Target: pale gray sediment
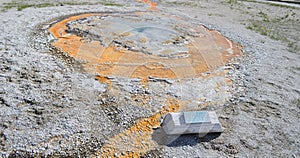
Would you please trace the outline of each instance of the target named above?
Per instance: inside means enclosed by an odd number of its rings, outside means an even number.
[[[300,156],[299,145],[300,82],[299,77],[300,59],[299,54],[288,51],[287,44],[273,40],[246,28],[251,15],[242,13],[241,8],[247,8],[247,12],[256,13],[267,8],[269,16],[276,17],[291,10],[296,14],[295,19],[299,21],[300,10],[247,2],[234,4],[202,1],[190,1],[191,6],[183,1],[177,4],[170,1],[159,4],[159,8],[169,13],[188,17],[203,24],[207,27],[218,30],[227,37],[243,46],[244,56],[231,62],[228,74],[235,84],[227,88],[232,92],[226,96],[216,96],[214,92],[209,89],[209,84],[194,79],[188,80],[182,85],[172,80],[166,82],[155,79],[148,84],[153,88],[145,89],[137,80],[119,79],[114,79],[120,86],[121,94],[108,92],[108,85],[102,84],[95,80],[94,76],[81,72],[79,64],[71,60],[67,61],[61,55],[53,55],[48,49],[47,40],[42,33],[33,35],[38,25],[46,26],[51,19],[80,12],[130,11],[143,10],[148,6],[134,2],[128,3],[123,2],[124,7],[98,5],[78,6],[67,5],[43,8],[29,8],[19,11],[12,9],[0,13],[1,24],[0,29],[0,113],[1,120],[0,127],[0,157],[16,156],[20,157],[39,156],[88,156],[99,150],[104,142],[109,138],[128,128],[140,118],[146,117],[161,108],[166,95],[174,96],[192,100],[199,95],[212,100],[230,98],[223,104],[219,104],[208,106],[203,109],[216,111],[225,130],[220,136],[209,135],[203,138],[199,138],[195,136],[181,136],[169,145],[162,145],[158,148],[147,153],[145,157],[212,157],[216,156],[227,157],[282,156],[295,157]],[[133,94],[143,94],[158,98],[149,102],[149,108],[140,107],[135,105],[139,100],[135,101],[128,100]],[[299,31],[291,25],[290,33],[299,38]],[[200,102],[194,102],[189,106],[198,106]],[[167,91],[162,91],[162,84],[167,87]],[[207,88],[200,86],[208,84]],[[189,89],[194,89],[189,94]],[[208,98],[206,94],[211,94]]]

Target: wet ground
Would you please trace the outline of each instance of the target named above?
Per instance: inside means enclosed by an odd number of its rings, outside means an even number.
[[[136,78],[140,78],[147,81],[149,77],[156,78],[174,79],[199,78],[205,73],[224,65],[231,59],[242,54],[236,45],[216,31],[211,31],[201,25],[194,24],[191,20],[165,13],[157,12],[134,12],[132,13],[109,13],[87,14],[72,16],[60,22],[56,23],[49,29],[52,35],[59,40],[54,42],[51,45],[62,50],[78,60],[85,60],[87,63],[83,65],[88,72],[99,74],[101,78],[117,77]]]
[[[10,156],[30,157],[43,156],[61,157],[65,156],[136,157],[209,157],[281,156],[286,155],[293,157],[299,156],[299,80],[299,62],[298,41],[299,10],[295,8],[276,6],[262,3],[221,1],[221,3],[201,1],[126,1],[122,2],[112,1],[90,2],[81,1],[71,3],[66,1],[47,3],[30,1],[25,8],[24,2],[2,3],[3,10],[1,17],[3,24],[1,38],[1,87],[0,91],[1,137],[1,153],[3,157]],[[161,118],[170,111],[215,110],[225,130],[221,135],[211,134],[205,136],[191,135],[176,137],[167,137],[160,128]]]
[[[149,151],[153,150],[157,145],[152,140],[153,128],[159,128],[161,117],[169,112],[192,110],[198,110],[200,101],[203,107],[213,103],[218,104],[225,103],[229,95],[226,88],[232,81],[224,76],[228,70],[229,66],[225,69],[225,65],[233,58],[242,55],[237,45],[224,37],[217,31],[209,30],[203,26],[194,22],[190,19],[161,12],[162,11],[155,11],[153,12],[111,13],[99,13],[75,15],[54,23],[48,30],[56,40],[50,44],[60,50],[68,54],[76,60],[84,61],[83,67],[86,72],[96,75],[96,79],[105,84],[109,84],[109,90],[122,96],[126,96],[128,100],[133,101],[138,98],[141,102],[135,104],[150,109],[152,116],[141,120],[125,131],[108,141],[108,145],[104,145],[99,153],[104,157],[117,155],[127,157],[131,155],[141,156]],[[139,84],[142,91],[148,91],[145,93],[136,93],[132,97],[134,86],[126,86],[132,83],[132,79]],[[165,98],[169,98],[172,102],[167,104],[167,108],[159,107],[165,104]],[[160,89],[160,92],[155,93],[156,89]],[[127,81],[118,81],[123,79],[127,79]],[[125,84],[127,89],[122,89]],[[203,86],[208,90],[203,90]],[[209,94],[202,93],[208,91]]]

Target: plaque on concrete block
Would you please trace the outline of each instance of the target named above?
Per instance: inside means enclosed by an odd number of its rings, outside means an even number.
[[[183,114],[185,121],[187,124],[194,123],[208,123],[212,122],[210,120],[209,113],[206,111],[196,111],[194,112],[183,112]]]
[[[163,130],[169,135],[193,134],[197,134],[218,133],[223,132],[222,127],[215,112],[213,111],[193,111],[189,112],[186,112],[170,113],[165,116],[162,125]]]

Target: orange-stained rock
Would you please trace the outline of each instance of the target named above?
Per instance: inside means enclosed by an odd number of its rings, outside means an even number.
[[[226,71],[211,73],[203,77],[203,73],[213,71],[224,65],[233,58],[242,54],[239,46],[226,38],[218,32],[214,30],[210,30],[199,24],[191,23],[185,18],[166,14],[139,12],[135,13],[124,13],[120,14],[112,13],[105,13],[83,14],[69,17],[52,25],[49,29],[50,33],[58,40],[50,44],[61,50],[77,60],[83,61],[83,68],[89,73],[96,74],[96,79],[103,83],[109,84],[111,90],[113,88],[113,84],[109,77],[119,78],[140,78],[143,85],[147,85],[149,77],[169,79],[176,79],[199,78],[204,79],[216,76],[225,76]],[[102,157],[131,157],[139,157],[153,149],[158,145],[150,138],[153,133],[153,128],[160,126],[160,118],[169,112],[176,112],[180,108],[184,107],[183,102],[175,99],[169,99],[166,107],[162,109],[157,113],[147,118],[142,118],[130,128],[111,138],[108,141],[96,155]],[[156,9],[156,3],[146,0],[141,0],[145,3],[151,4],[150,10]],[[153,99],[148,96],[136,96],[136,100],[140,98],[145,101]],[[217,83],[214,91],[220,91],[221,83]],[[87,36],[79,36],[83,31]],[[231,82],[230,79],[226,79],[227,84]],[[211,104],[207,102],[202,105],[205,106]],[[74,30],[81,31],[74,34]]]
[[[155,2],[153,2],[149,0],[138,0],[136,1],[146,3],[150,5],[148,8],[148,10],[159,10],[155,7],[157,7],[157,3]]]
[[[123,44],[137,45],[145,45],[137,50],[144,48],[147,44],[153,48],[152,41],[156,39],[148,39],[144,37],[139,38],[133,43],[127,43],[130,41],[124,41],[124,38],[131,38],[134,34],[138,36],[143,33],[131,32],[134,30],[125,30],[119,35],[113,32],[112,41],[104,46],[104,44],[98,41],[86,40],[84,38],[71,33],[67,33],[67,24],[74,21],[91,17],[101,16],[104,18],[122,18],[122,16],[103,14],[86,14],[74,16],[63,20],[53,25],[49,30],[58,41],[52,43],[52,45],[60,49],[77,59],[87,61],[84,65],[86,71],[106,77],[109,76],[117,77],[140,78],[144,81],[147,81],[148,77],[167,78],[178,79],[199,77],[203,73],[214,69],[225,64],[234,57],[239,56],[241,52],[236,44],[227,39],[218,32],[213,30],[209,30],[201,25],[197,26],[191,26],[190,30],[188,24],[180,24],[177,26],[183,28],[183,31],[170,27],[169,32],[176,32],[187,39],[187,44],[181,41],[180,45],[174,44],[179,36],[170,38],[170,41],[161,41],[161,47],[158,54],[149,54],[141,52],[137,52],[115,44],[113,42],[117,38],[123,39]],[[110,25],[107,21],[103,21],[103,25],[99,24],[99,29],[89,26],[83,29],[83,31],[97,30],[101,31],[109,30]],[[186,48],[188,52],[177,53],[173,54],[172,45],[177,47]],[[167,19],[179,21],[178,17],[166,16]],[[140,12],[131,16],[143,17],[145,13]],[[196,35],[183,34],[188,30]],[[168,23],[160,27],[167,27]],[[106,36],[104,33],[97,36]],[[102,22],[98,18],[97,23]],[[152,31],[158,31],[154,27]],[[120,32],[122,32],[122,28],[119,28]],[[152,28],[144,27],[151,30]],[[153,37],[159,36],[154,34]],[[129,21],[132,19],[124,19]]]
[[[150,117],[141,119],[135,124],[131,127],[123,132],[122,132],[114,137],[110,138],[106,144],[102,147],[100,151],[95,154],[95,156],[104,158],[109,157],[118,157],[122,158],[133,157],[140,157],[147,152],[154,149],[158,145],[152,140],[153,128],[160,127],[160,118],[164,115],[170,112],[175,112],[180,108],[180,104],[178,100],[173,99],[169,99],[167,102],[167,106],[154,115]]]

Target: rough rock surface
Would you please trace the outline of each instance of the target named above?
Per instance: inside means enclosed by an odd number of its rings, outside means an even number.
[[[198,84],[205,85],[204,81],[190,80],[183,85],[173,81],[162,82],[155,78],[149,84],[150,90],[142,86],[139,81],[124,79],[110,79],[120,87],[112,92],[107,84],[99,83],[94,76],[82,71],[81,63],[49,48],[49,39],[45,38],[48,32],[39,32],[50,26],[49,22],[58,17],[71,14],[88,12],[135,11],[144,11],[149,9],[149,4],[145,4],[135,1],[112,2],[108,1],[103,2],[78,0],[72,3],[68,1],[47,1],[50,6],[40,7],[45,1],[13,1],[18,4],[0,1],[1,6],[4,10],[0,14],[1,23],[0,30],[0,157],[14,156],[21,157],[40,157],[44,156],[63,157],[69,156],[73,157],[94,155],[113,137],[125,131],[142,118],[146,118],[166,105],[166,97],[171,96],[192,100],[195,94],[203,95],[208,101],[219,98],[207,87],[194,87]],[[214,2],[208,1],[177,1],[169,0],[162,2],[158,1],[158,9],[177,15],[184,16],[203,24],[208,28],[217,30],[230,39],[242,45],[244,53],[243,57],[236,59],[227,65],[229,70],[227,76],[231,78],[234,84],[227,88],[231,94],[222,97],[229,98],[220,103],[204,106],[206,102],[191,102],[186,108],[198,106],[203,109],[216,111],[225,130],[221,135],[209,135],[202,137],[192,135],[177,137],[167,144],[159,144],[147,152],[143,157],[255,157],[300,157],[299,123],[300,105],[300,92],[299,13],[299,8],[291,8],[260,3],[239,1],[230,3],[229,1]],[[32,4],[26,8],[17,10],[23,3]],[[167,92],[160,88],[163,84],[167,85]],[[158,98],[148,100],[148,96]],[[185,91],[179,91],[183,86]],[[153,134],[153,140],[158,139]],[[201,93],[202,88],[206,93]]]

